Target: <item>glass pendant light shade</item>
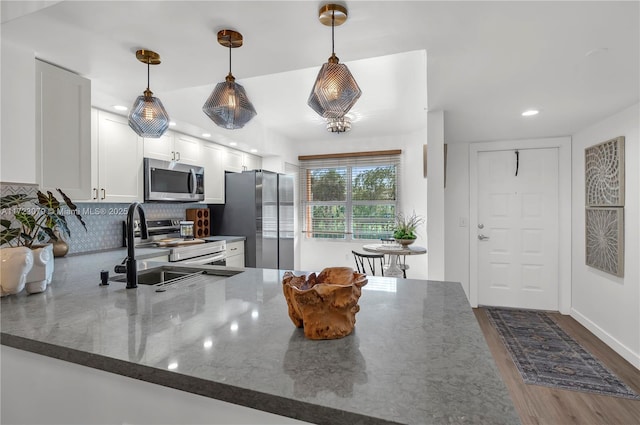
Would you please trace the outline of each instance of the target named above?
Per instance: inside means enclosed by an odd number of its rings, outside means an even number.
[[[147,87],[142,96],[138,96],[130,110],[128,121],[129,125],[139,136],[149,138],[159,138],[165,133],[169,126],[170,119],[162,103],[159,98],[154,97],[149,88],[149,75],[150,65],[156,65],[160,63],[160,56],[155,52],[145,49],[136,51],[136,58],[140,61],[147,64]]]
[[[353,76],[346,65],[340,64],[334,50],[334,26],[343,24],[347,18],[347,11],[345,7],[337,4],[326,4],[319,10],[319,20],[325,25],[330,25],[332,29],[332,54],[326,63],[322,65],[308,99],[308,105],[323,118],[332,119],[342,118],[355,104],[360,97],[362,92]]]
[[[205,114],[218,126],[229,129],[237,129],[241,128],[255,116],[257,115],[256,110],[248,98],[245,89],[239,84],[235,83],[235,79],[230,73],[226,78],[225,82],[218,83],[202,108]]]
[[[162,103],[159,98],[152,96],[152,91],[145,90],[144,95],[138,96],[130,110],[129,117],[129,125],[140,137],[155,138],[159,138],[165,133],[169,126],[169,117]]]
[[[217,126],[228,129],[239,129],[244,127],[251,119],[257,115],[255,108],[249,100],[245,90],[241,85],[236,83],[234,77],[231,72],[231,49],[241,47],[243,43],[243,38],[240,33],[232,30],[220,30],[217,35],[218,43],[225,47],[229,47],[229,72],[224,82],[218,83],[202,108],[203,111]]]
[[[357,101],[362,93],[357,83],[346,65],[338,63],[338,59],[334,53],[327,63],[323,64],[319,72],[309,97],[308,104],[314,111],[324,118],[341,118],[348,112]]]

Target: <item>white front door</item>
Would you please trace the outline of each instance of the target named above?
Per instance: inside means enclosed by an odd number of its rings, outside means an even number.
[[[559,220],[558,197],[558,148],[539,149],[519,149],[519,163],[515,150],[478,152],[477,163],[478,170],[477,191],[478,214],[476,243],[478,259],[477,263],[478,305],[551,310],[558,310],[559,295],[558,288],[558,224]]]

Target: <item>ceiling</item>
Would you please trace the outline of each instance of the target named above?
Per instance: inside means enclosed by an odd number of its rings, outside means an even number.
[[[336,55],[350,67],[364,94],[353,109],[353,130],[342,137],[381,137],[424,129],[427,110],[444,110],[446,143],[531,138],[569,135],[640,101],[640,10],[638,1],[500,2],[348,1],[349,20],[336,29]],[[331,30],[318,22],[316,13],[323,2],[309,1],[66,1],[2,2],[2,40],[32,48],[37,57],[78,73],[92,80],[92,105],[111,110],[114,104],[130,105],[146,86],[146,67],[135,59],[135,51],[141,47],[159,52],[163,63],[151,69],[151,90],[162,100],[177,129],[196,135],[209,131],[217,141],[239,140],[243,148],[260,148],[258,140],[265,134],[301,143],[327,139],[323,123],[305,103],[319,67],[331,55]],[[216,44],[216,31],[226,28],[238,30],[245,36],[244,47],[233,50],[233,75],[246,89],[259,114],[243,130],[218,129],[201,111],[202,104],[228,71],[228,50]],[[540,109],[540,115],[523,119],[520,112],[530,108]]]

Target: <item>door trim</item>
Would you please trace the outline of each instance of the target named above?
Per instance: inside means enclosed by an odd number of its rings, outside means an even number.
[[[469,243],[470,252],[469,265],[470,273],[469,300],[472,307],[478,307],[478,281],[477,277],[478,263],[477,233],[478,217],[478,195],[477,191],[478,171],[477,161],[479,153],[504,150],[554,148],[558,148],[558,215],[558,224],[559,228],[558,237],[558,304],[560,313],[569,315],[571,307],[571,169],[571,137],[561,137],[557,138],[533,139],[522,140],[475,143],[470,144],[469,159]]]

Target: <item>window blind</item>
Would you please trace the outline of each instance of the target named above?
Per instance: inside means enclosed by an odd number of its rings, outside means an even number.
[[[377,239],[391,235],[400,196],[401,156],[398,150],[391,153],[377,153],[370,155],[346,156],[348,155],[314,157],[300,160],[299,184],[301,204],[299,222],[303,224],[303,230],[308,238],[341,239],[345,240],[360,239]]]

